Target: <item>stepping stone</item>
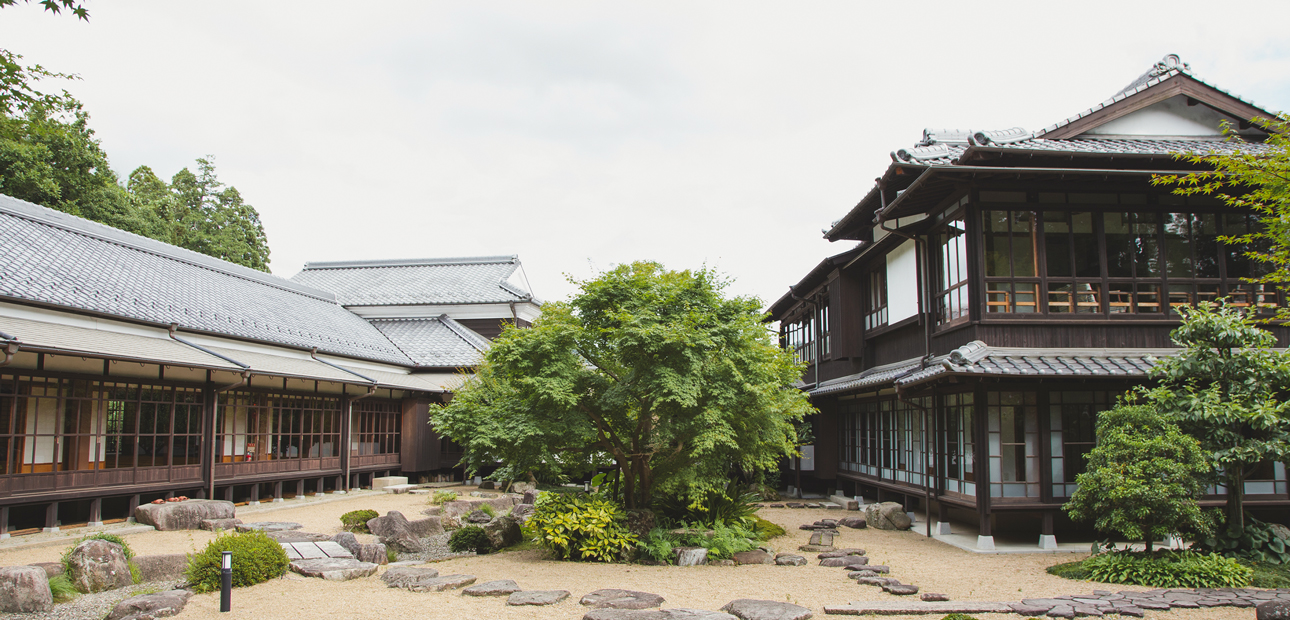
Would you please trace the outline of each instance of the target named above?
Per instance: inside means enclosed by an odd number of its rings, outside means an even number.
[[[862,569],[850,572],[846,575],[851,579],[856,579],[864,577],[875,577],[880,576],[878,572],[866,569]]]
[[[831,534],[817,531],[812,534],[808,544],[812,545],[827,546],[832,546],[834,536]]]
[[[889,594],[898,595],[910,595],[917,594],[919,590],[918,586],[906,584],[890,584],[892,585],[883,586],[883,590]]]
[[[771,555],[761,550],[752,550],[733,554],[733,559],[736,565],[765,564],[773,564],[775,560]]]
[[[808,544],[799,546],[799,551],[811,553],[816,552],[826,552],[833,551],[836,549],[831,545],[816,545]]]
[[[530,591],[521,591],[510,594],[507,600],[507,605],[514,606],[541,606],[552,605],[560,602],[569,597],[570,593],[566,590],[534,590]]]
[[[1023,603],[1008,603],[1009,607],[1016,613],[1028,617],[1044,616],[1054,606],[1042,606],[1030,605]],[[926,594],[922,596],[928,596]]]
[[[888,600],[886,601],[858,601],[842,606],[824,606],[824,613],[831,615],[925,615],[938,616],[955,613],[966,614],[991,613],[1010,614],[1014,611],[1005,603],[976,601],[924,602],[909,600]]]
[[[806,506],[805,504],[797,502],[789,502],[785,504],[789,508],[805,508]]]
[[[828,510],[841,510],[845,507],[836,503],[830,502],[823,502],[820,506]]]
[[[308,577],[318,577],[331,581],[344,581],[369,576],[377,572],[378,564],[363,562],[353,559],[337,559],[325,558],[323,559],[303,559],[290,562],[290,567],[292,571]]]
[[[863,517],[856,516],[854,517],[848,517],[840,520],[839,525],[854,529],[863,529],[867,527],[867,520]]]
[[[805,566],[808,562],[806,558],[802,556],[793,554],[778,554],[773,562],[777,565],[786,566]]]
[[[343,546],[335,542],[329,541],[321,541],[313,544],[330,558],[354,558],[353,554]]]
[[[329,535],[291,530],[285,530],[283,531],[269,531],[265,532],[268,537],[280,543],[319,542],[328,541],[332,538]]]
[[[423,567],[396,566],[392,565],[381,577],[388,587],[395,588],[402,588],[417,592],[426,591],[439,591],[432,588],[433,582],[440,574],[436,569]]]
[[[860,577],[855,580],[859,585],[869,585],[882,587],[884,588],[893,585],[897,585],[900,583],[897,579],[886,577]]]
[[[253,523],[246,523],[235,525],[236,530],[240,532],[261,531],[269,532],[274,531],[280,531],[299,530],[303,527],[300,523],[290,522],[257,522]]]
[[[654,608],[660,607],[664,600],[662,596],[646,592],[617,589],[601,589],[585,595],[579,602],[583,605],[595,608],[605,608],[635,610]]]
[[[785,508],[785,504],[781,503],[773,503],[768,506],[771,508]]]
[[[652,610],[631,610],[602,608],[589,610],[582,618],[582,620],[738,620],[735,616],[722,612],[680,608]]]
[[[286,543],[292,546],[302,559],[319,559],[328,557],[326,553],[313,543]]]
[[[494,580],[470,586],[462,590],[463,595],[480,597],[489,596],[506,596],[522,590],[514,580]]]
[[[821,504],[819,503],[807,503],[804,507],[812,509],[821,508]]]
[[[920,600],[927,602],[935,602],[948,601],[949,597],[945,594],[941,593],[924,593],[920,595]]]
[[[847,567],[867,565],[869,558],[865,556],[848,555],[848,556],[826,558],[819,561],[819,565],[823,567]]]
[[[104,620],[119,620],[143,618],[162,618],[178,614],[183,610],[192,593],[185,590],[173,590],[152,594],[134,596],[123,600],[114,607]]]
[[[865,550],[856,548],[845,548],[818,554],[817,559],[835,558],[855,555],[856,556],[861,556],[865,555]]]
[[[290,543],[280,543],[289,560],[298,560],[303,559],[299,553],[294,548]]]
[[[785,602],[749,599],[737,599],[723,606],[721,610],[743,620],[808,620],[813,615],[810,609],[797,605]]]
[[[431,493],[431,489],[427,489],[415,488],[417,489],[412,489],[408,491],[409,494],[422,495],[427,495]]]

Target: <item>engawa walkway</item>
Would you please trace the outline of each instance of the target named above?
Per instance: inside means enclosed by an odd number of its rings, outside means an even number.
[[[1079,616],[1101,616],[1114,614],[1141,618],[1147,610],[1165,611],[1174,608],[1253,607],[1263,602],[1275,600],[1290,601],[1290,590],[1222,589],[1158,589],[1147,591],[1123,591],[1116,593],[1096,589],[1092,594],[1030,599],[1014,602],[964,601],[933,602],[903,601],[859,601],[839,606],[825,606],[825,614],[856,615],[907,615],[965,613],[1015,613],[1025,616],[1046,616],[1054,618],[1073,618]]]

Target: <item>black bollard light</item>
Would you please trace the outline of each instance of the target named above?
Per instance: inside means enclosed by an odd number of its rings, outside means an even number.
[[[232,551],[223,551],[221,562],[221,589],[220,612],[231,612],[232,563]]]

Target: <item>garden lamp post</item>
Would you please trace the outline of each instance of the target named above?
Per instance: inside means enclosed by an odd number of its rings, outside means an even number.
[[[227,612],[231,611],[232,563],[232,551],[223,551],[221,561],[221,587],[220,612]]]

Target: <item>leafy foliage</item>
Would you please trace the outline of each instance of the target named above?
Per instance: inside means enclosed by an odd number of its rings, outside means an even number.
[[[793,422],[814,411],[803,392],[786,387],[800,377],[801,367],[773,341],[763,322],[758,299],[724,297],[725,282],[709,271],[668,271],[655,262],[639,262],[620,266],[592,280],[576,282],[580,291],[567,303],[549,303],[531,328],[505,330],[491,345],[482,364],[448,406],[436,410],[431,419],[437,430],[465,446],[464,463],[474,471],[500,461],[510,467],[509,476],[531,471],[549,479],[563,472],[584,472],[608,458],[622,473],[622,495],[628,508],[648,506],[656,491],[696,498],[723,489],[733,469],[746,473],[775,468],[780,458],[797,450]]]
[[[731,525],[751,525],[756,519],[755,515],[759,498],[756,494],[737,486],[727,490],[712,492],[692,502],[686,497],[667,496],[656,499],[654,509],[664,522],[676,524],[683,523],[696,523],[708,528],[718,524]]]
[[[1290,541],[1278,533],[1278,528],[1250,517],[1238,536],[1227,530],[1223,530],[1195,542],[1192,548],[1267,564],[1290,564]]]
[[[1158,176],[1153,179],[1153,184],[1175,186],[1175,193],[1186,195],[1215,195],[1229,207],[1240,212],[1254,212],[1261,216],[1261,228],[1247,235],[1221,237],[1224,241],[1238,246],[1238,250],[1261,266],[1262,276],[1255,280],[1279,289],[1286,288],[1290,283],[1290,116],[1284,113],[1273,119],[1254,119],[1270,134],[1260,150],[1239,149],[1227,154],[1196,154],[1183,156],[1188,162],[1205,166],[1210,170],[1179,176]],[[1230,141],[1243,141],[1225,120],[1224,131]],[[1278,308],[1277,319],[1290,319],[1290,308]]]
[[[483,528],[476,526],[464,526],[454,531],[448,541],[449,549],[454,552],[459,553],[473,551],[479,555],[487,554],[491,549],[491,542]]]
[[[80,19],[88,21],[89,16],[88,11],[78,0],[38,0],[38,3],[43,6],[45,10],[56,14],[60,13],[64,8]],[[17,0],[0,0],[0,8],[17,5]],[[30,4],[31,0],[24,0],[26,2]]]
[[[1098,554],[1084,560],[1083,565],[1089,572],[1089,578],[1098,582],[1146,586],[1157,588],[1243,588],[1249,585],[1253,571],[1236,560],[1213,554],[1204,554],[1191,551],[1170,552],[1152,554],[1122,551]]]
[[[695,523],[682,532],[655,527],[637,546],[641,555],[657,562],[670,564],[675,562],[674,549],[680,547],[702,547],[708,549],[708,558],[719,559],[729,559],[736,553],[757,549],[758,535],[751,530],[737,525],[729,527],[719,524],[707,533]]]
[[[456,500],[459,496],[457,492],[440,490],[436,490],[431,494],[430,503],[433,505],[439,505]]]
[[[1198,501],[1206,487],[1201,476],[1208,470],[1205,455],[1196,439],[1185,434],[1150,407],[1143,405],[1122,404],[1099,415],[1097,427],[1097,446],[1088,454],[1088,470],[1077,477],[1078,489],[1064,507],[1074,521],[1093,521],[1097,529],[1107,532],[1117,532],[1134,541],[1144,541],[1149,552],[1153,541],[1178,532],[1208,532],[1211,524],[1200,509]]]
[[[1050,574],[1067,579],[1078,580],[1087,580],[1091,578],[1091,574],[1088,568],[1084,567],[1084,561],[1079,561],[1062,563],[1051,566],[1045,570]]]
[[[496,508],[489,504],[485,503],[481,503],[479,506],[479,509],[491,518],[495,518],[497,516],[497,512]]]
[[[65,602],[74,598],[80,594],[66,573],[63,573],[47,579],[52,596],[55,603]]]
[[[1283,386],[1290,385],[1290,356],[1270,349],[1276,345],[1276,337],[1255,325],[1236,308],[1226,305],[1202,304],[1192,308],[1179,308],[1184,323],[1170,335],[1182,351],[1155,364],[1151,373],[1162,383],[1158,388],[1142,391],[1149,403],[1201,443],[1214,470],[1223,473],[1220,481],[1227,489],[1227,529],[1236,537],[1244,526],[1244,482],[1248,471],[1262,462],[1290,458],[1290,401],[1284,400]]]
[[[1242,560],[1242,563],[1253,570],[1253,576],[1250,583],[1250,587],[1261,588],[1274,588],[1283,589],[1290,588],[1290,565]]]
[[[560,559],[615,561],[637,544],[637,538],[630,534],[625,525],[625,514],[619,505],[607,499],[580,494],[562,494],[542,493],[528,521],[537,532],[537,542]]]
[[[220,570],[222,551],[232,551],[232,586],[237,587],[249,586],[282,576],[286,571],[290,561],[279,543],[260,531],[248,532],[227,532],[210,541],[202,551],[189,555],[186,579],[197,593],[216,591],[220,588]]]
[[[372,510],[358,510],[344,513],[340,518],[344,530],[357,533],[370,533],[367,526],[367,521],[379,517],[379,512]]]

